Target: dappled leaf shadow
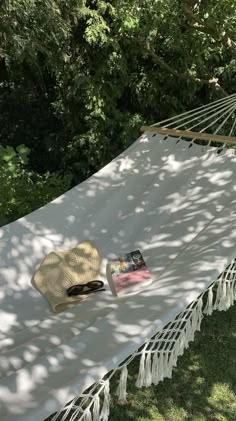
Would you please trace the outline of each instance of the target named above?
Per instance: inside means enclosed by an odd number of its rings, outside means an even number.
[[[41,418],[46,417],[103,376],[112,368],[117,365],[172,319],[214,281],[235,255],[236,230],[235,157],[228,151],[218,156],[214,148],[206,150],[196,144],[189,150],[183,140],[176,145],[173,138],[160,143],[158,138],[144,134],[138,141],[95,175],[46,206],[19,220],[0,229],[0,244],[1,258],[0,271],[1,323],[0,327],[2,356],[0,396],[3,418],[26,421],[26,415]],[[31,279],[41,260],[52,250],[66,250],[87,239],[94,241],[101,254],[103,275],[107,259],[139,247],[152,273],[154,283],[136,295],[116,299],[111,295],[104,276],[106,291],[100,295],[93,295],[77,306],[59,315],[53,315],[44,299],[31,285]]]

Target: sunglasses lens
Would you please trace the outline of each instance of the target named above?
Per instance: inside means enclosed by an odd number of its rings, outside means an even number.
[[[81,292],[82,292],[84,288],[83,285],[75,285],[67,289],[67,292],[68,296],[75,296],[81,294]]]
[[[96,289],[100,288],[104,286],[104,283],[102,281],[98,280],[94,280],[90,282],[86,285],[91,289]]]

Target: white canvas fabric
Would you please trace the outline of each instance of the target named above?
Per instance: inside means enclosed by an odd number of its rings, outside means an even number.
[[[214,147],[207,148],[194,144],[189,148],[188,143],[170,138],[164,141],[161,135],[154,136],[145,133],[129,148],[109,164],[87,180],[46,206],[19,220],[0,229],[0,407],[1,421],[42,420],[102,377],[111,369],[115,367],[189,304],[214,281],[236,254],[236,158],[231,150],[224,150],[220,155]],[[139,248],[152,273],[153,284],[133,296],[118,298],[113,297],[108,287],[104,292],[93,294],[88,299],[77,306],[58,315],[52,313],[46,301],[32,286],[31,280],[37,266],[46,254],[54,250],[66,250],[87,239],[95,242],[101,256],[103,273],[108,259]]]

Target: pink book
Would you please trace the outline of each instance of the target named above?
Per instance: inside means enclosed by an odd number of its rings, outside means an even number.
[[[121,256],[116,260],[108,262],[107,267],[107,277],[110,287],[114,296],[119,296],[136,292],[144,287],[148,285],[152,282],[151,274],[145,263],[141,253],[139,250],[135,250],[135,251],[128,253],[123,256]]]

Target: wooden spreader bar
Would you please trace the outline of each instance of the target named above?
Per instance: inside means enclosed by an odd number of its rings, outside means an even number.
[[[219,135],[207,133],[202,133],[186,130],[181,130],[162,127],[148,126],[142,126],[141,129],[142,132],[147,132],[158,133],[166,135],[170,135],[176,137],[184,137],[194,139],[199,139],[209,141],[213,141],[225,144],[232,144],[236,145],[236,137]]]

